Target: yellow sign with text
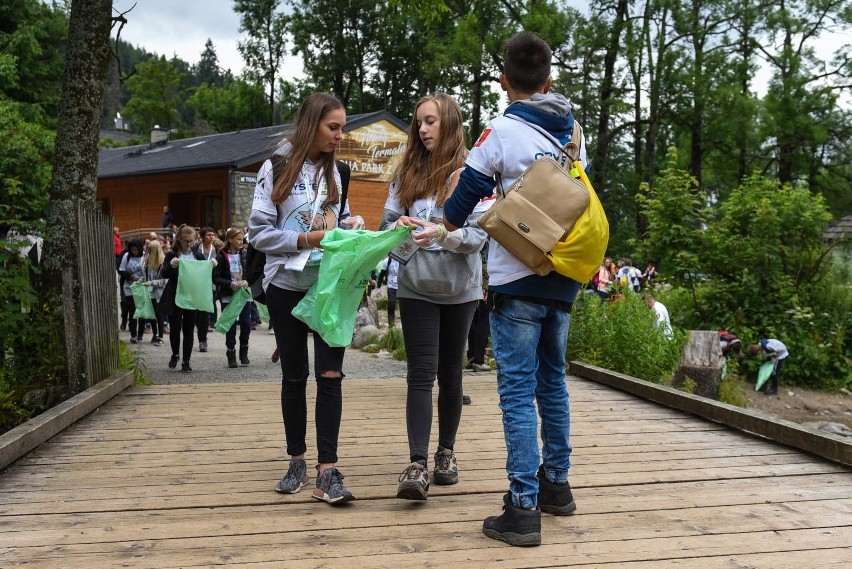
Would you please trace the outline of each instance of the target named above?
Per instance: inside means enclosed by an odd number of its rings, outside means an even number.
[[[344,161],[350,166],[352,179],[357,179],[388,183],[392,180],[396,168],[402,159],[407,147],[407,133],[386,120],[380,120],[348,132],[341,141],[338,148],[338,159]]]

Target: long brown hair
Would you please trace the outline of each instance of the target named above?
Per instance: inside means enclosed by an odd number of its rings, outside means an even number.
[[[408,134],[407,149],[397,172],[398,196],[401,204],[407,208],[411,208],[417,199],[436,195],[436,205],[442,205],[450,195],[447,181],[453,172],[464,165],[464,160],[467,154],[463,122],[459,105],[453,97],[444,93],[437,93],[421,98],[416,104]],[[438,140],[431,153],[424,145],[420,137],[417,122],[417,111],[425,102],[433,101],[438,109],[440,124]]]
[[[278,178],[273,180],[273,189],[271,197],[274,204],[279,205],[289,197],[293,187],[300,175],[302,165],[306,159],[311,145],[315,137],[321,120],[331,111],[344,108],[342,102],[330,93],[312,93],[306,98],[298,114],[293,135],[289,139],[291,146],[287,154],[273,156],[273,165],[277,162],[282,164]],[[321,169],[325,175],[328,192],[323,207],[339,203],[338,189],[334,178],[336,151],[321,154],[319,161]]]

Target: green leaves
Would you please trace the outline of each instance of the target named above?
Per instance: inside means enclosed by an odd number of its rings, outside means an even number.
[[[131,97],[124,109],[124,113],[138,131],[149,132],[155,124],[167,129],[178,126],[178,108],[180,101],[180,90],[181,74],[174,64],[162,57],[146,62],[141,62],[136,67],[136,73],[128,79],[127,84]]]

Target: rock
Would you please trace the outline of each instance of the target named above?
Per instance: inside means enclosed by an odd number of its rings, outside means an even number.
[[[845,388],[840,388],[839,391],[844,394],[848,396],[852,396],[852,392]]]
[[[817,421],[819,422],[811,422],[803,423],[804,425],[827,433],[845,437],[852,437],[852,429],[843,424],[832,422]]]
[[[47,406],[49,395],[46,389],[40,388],[27,392],[24,396],[21,403],[24,408],[31,411],[36,411]]]
[[[358,327],[356,323],[356,327],[351,345],[352,348],[360,349],[375,342],[380,335],[380,332],[377,326],[370,324]]]

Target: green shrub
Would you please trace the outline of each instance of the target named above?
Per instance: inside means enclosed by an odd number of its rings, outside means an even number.
[[[729,375],[729,377],[721,382],[719,388],[719,401],[725,403],[739,407],[744,408],[748,407],[748,399],[745,391],[750,387],[747,383],[740,378],[734,375]]]
[[[388,303],[388,299],[384,297],[376,299],[376,306],[378,310],[383,311],[387,311]]]
[[[643,299],[636,294],[628,293],[613,302],[602,302],[598,296],[593,294],[582,294],[575,302],[570,325],[567,358],[571,360],[577,360],[653,382],[667,384],[678,366],[686,340],[686,334],[675,326],[672,339],[667,339],[661,330],[654,327],[654,313],[646,305]]]
[[[18,254],[22,242],[4,238],[0,242],[0,340],[0,432],[4,432],[27,420],[68,396],[64,355],[64,345],[62,341],[60,313],[55,304],[38,297],[31,279],[38,274],[29,259]],[[49,395],[45,397],[33,396],[40,393]]]

